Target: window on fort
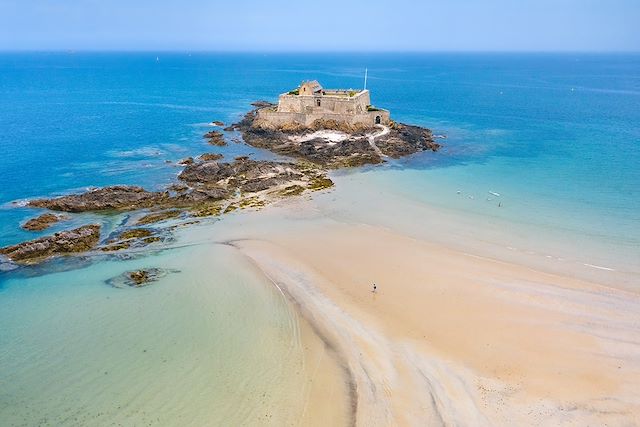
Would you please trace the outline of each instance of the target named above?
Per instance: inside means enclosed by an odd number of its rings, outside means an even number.
[[[318,107],[321,106],[321,101],[322,100],[318,99],[317,98],[316,103]]]

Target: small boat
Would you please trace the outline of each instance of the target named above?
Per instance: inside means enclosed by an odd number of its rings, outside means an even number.
[[[500,194],[495,192],[489,191],[488,193],[496,197],[500,197]]]

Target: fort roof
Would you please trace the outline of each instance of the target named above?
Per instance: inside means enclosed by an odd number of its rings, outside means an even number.
[[[282,95],[297,96],[308,96],[339,97],[344,98],[355,97],[364,93],[368,93],[368,90],[340,89],[324,89],[316,79],[311,81],[304,81],[294,90]]]
[[[317,80],[313,80],[311,81],[303,81],[298,89],[298,95],[311,95],[322,92],[323,88]]]

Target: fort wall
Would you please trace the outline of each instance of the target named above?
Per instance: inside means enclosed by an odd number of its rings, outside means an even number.
[[[287,124],[296,123],[306,126],[310,126],[315,120],[336,120],[334,121],[350,124],[362,124],[371,126],[377,123],[376,117],[379,117],[379,124],[388,124],[390,120],[390,115],[388,111],[384,110],[365,112],[358,114],[349,115],[327,112],[301,113],[289,112],[283,112],[267,109],[258,110],[258,118],[266,121],[276,126],[281,126]]]
[[[323,90],[317,81],[304,82],[295,93],[285,93],[280,95],[278,106],[258,110],[258,118],[277,126],[295,123],[308,126],[317,120],[330,120],[350,124],[363,124],[369,126],[376,124],[388,124],[390,120],[389,111],[378,109],[370,111],[370,94],[368,90],[355,91],[351,90]]]

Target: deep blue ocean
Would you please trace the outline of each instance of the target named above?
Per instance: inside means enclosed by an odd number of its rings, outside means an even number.
[[[636,251],[640,242],[640,55],[566,54],[262,54],[150,53],[0,53],[0,178],[0,246],[35,236],[20,229],[18,224],[34,214],[33,210],[13,208],[9,202],[111,184],[138,184],[154,189],[171,181],[180,170],[166,162],[212,150],[201,138],[211,120],[237,121],[255,99],[277,100],[277,95],[298,85],[302,79],[317,79],[326,87],[362,87],[365,66],[369,71],[368,87],[374,104],[389,109],[396,120],[426,126],[448,136],[439,155],[422,154],[391,164],[389,168],[416,172],[403,176],[402,188],[420,200],[428,188],[432,194],[428,201],[457,211],[473,213],[474,207],[450,196],[433,197],[434,188],[480,192],[497,191],[520,208],[501,212],[505,220],[554,227],[619,245],[622,252]],[[257,150],[231,143],[226,153],[251,153]]]

